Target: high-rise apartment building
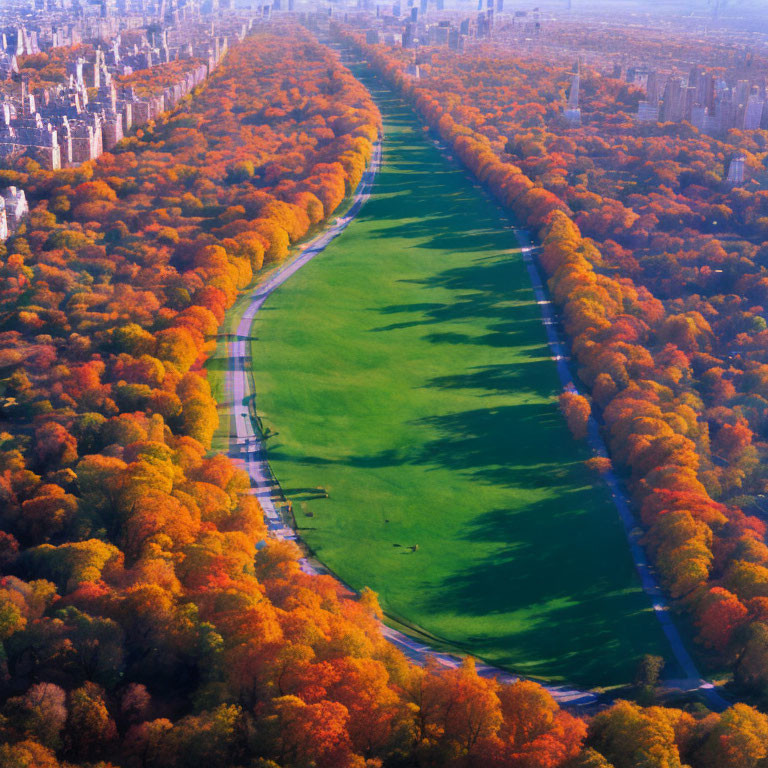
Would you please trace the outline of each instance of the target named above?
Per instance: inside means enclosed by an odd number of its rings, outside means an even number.
[[[739,185],[743,183],[745,178],[745,158],[742,154],[733,158],[730,163],[726,181],[733,186]]]

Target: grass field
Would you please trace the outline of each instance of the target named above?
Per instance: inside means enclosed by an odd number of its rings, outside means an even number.
[[[586,450],[572,439],[556,406],[559,384],[523,262],[499,212],[464,175],[434,147],[410,110],[379,84],[369,83],[385,118],[385,159],[371,200],[345,232],[270,298],[254,324],[253,357],[258,409],[266,426],[279,433],[268,442],[271,467],[294,506],[301,535],[324,563],[351,585],[376,589],[388,614],[488,660],[531,675],[596,687],[629,682],[643,652],[667,656],[667,644],[638,584],[618,518],[605,489],[585,469]]]

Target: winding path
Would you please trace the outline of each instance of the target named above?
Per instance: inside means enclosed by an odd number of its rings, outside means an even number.
[[[235,331],[235,337],[227,345],[226,391],[233,404],[234,427],[229,436],[229,455],[244,466],[252,481],[254,493],[261,503],[270,535],[302,543],[290,524],[281,491],[268,463],[264,439],[259,427],[251,375],[250,334],[254,319],[268,297],[304,265],[321,253],[350,223],[370,197],[376,172],[381,165],[381,141],[376,144],[370,167],[365,171],[350,208],[319,235],[304,245],[296,256],[253,290]],[[616,475],[611,471],[605,477],[624,528],[644,592],[648,595],[675,657],[686,677],[682,680],[666,681],[667,688],[679,691],[700,691],[712,709],[721,710],[729,705],[711,684],[703,679],[686,649],[669,612],[669,606],[638,541],[640,534],[630,509],[627,497]],[[541,312],[549,346],[564,389],[578,391],[569,367],[566,347],[558,334],[554,309],[547,295],[534,258],[535,248],[527,231],[514,229]],[[430,656],[446,667],[456,667],[462,662],[458,656],[439,652],[382,623],[382,634],[412,661],[423,665]],[[561,705],[573,708],[593,707],[601,701],[596,694],[563,685],[545,685],[547,689]],[[590,417],[588,438],[590,446],[597,455],[608,456],[596,419]],[[519,680],[521,676],[478,662],[477,669],[481,675],[509,682]],[[329,574],[328,569],[305,553],[300,565],[306,573]],[[436,141],[441,150],[448,155],[444,143]]]

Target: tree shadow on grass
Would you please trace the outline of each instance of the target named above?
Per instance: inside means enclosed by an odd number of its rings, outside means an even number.
[[[569,473],[569,464],[573,462],[575,445],[563,428],[561,415],[550,404],[531,402],[487,408],[479,408],[451,414],[426,417],[416,422],[439,436],[425,442],[414,463],[436,466],[472,475],[476,479],[506,487],[550,487],[555,480],[560,485]]]
[[[506,634],[471,634],[461,643],[468,651],[517,669],[525,662],[527,673],[562,676],[572,681],[584,680],[594,684],[612,684],[629,681],[643,653],[667,654],[668,650],[649,615],[650,607],[644,596],[636,590],[615,590],[616,583],[631,583],[631,565],[620,553],[607,548],[603,558],[585,562],[579,543],[588,529],[590,537],[609,547],[613,537],[585,523],[584,513],[572,511],[589,509],[589,498],[583,489],[572,489],[554,503],[550,499],[515,510],[497,509],[485,513],[469,525],[464,536],[465,540],[499,543],[497,551],[443,581],[424,589],[421,609],[433,614],[449,611],[459,617],[463,628],[465,618],[499,617],[509,629]],[[541,567],[542,561],[552,564],[548,570]]]
[[[527,382],[529,371],[524,366],[508,364],[497,364],[485,366],[477,366],[464,373],[434,377],[423,386],[441,389],[471,389],[478,390],[479,396],[485,397],[502,393],[523,393],[538,394]],[[453,339],[446,339],[444,343],[463,343]],[[437,344],[441,340],[432,340]],[[542,360],[541,364],[550,364]],[[451,334],[456,337],[461,334]]]
[[[539,357],[546,355],[548,348],[543,344],[533,346],[524,350],[525,343],[530,341],[530,333],[523,329],[517,330],[494,330],[488,334],[474,335],[464,334],[453,332],[443,332],[424,335],[425,340],[435,344],[471,344],[501,348],[515,348],[519,354],[525,352],[526,356]],[[408,327],[407,323],[400,327]]]
[[[524,403],[517,405],[474,409],[446,415],[426,417],[409,423],[428,431],[429,435],[437,435],[408,450],[387,449],[374,454],[331,457],[312,456],[281,450],[281,446],[271,446],[269,454],[272,459],[306,465],[343,465],[361,469],[407,466],[422,466],[425,470],[446,469],[468,475],[474,479],[501,487],[520,489],[550,488],[555,481],[560,490],[584,477],[581,473],[574,474],[573,442],[564,430],[559,413],[546,403]]]
[[[385,332],[421,326],[446,325],[446,331],[439,331],[424,337],[427,341],[438,343],[448,342],[477,344],[498,347],[512,347],[525,349],[536,356],[549,357],[545,336],[537,306],[530,291],[513,287],[516,272],[510,269],[510,265],[497,258],[496,264],[449,270],[426,280],[412,281],[429,288],[438,287],[453,291],[452,300],[441,302],[415,302],[411,304],[389,305],[378,310],[382,314],[408,316],[402,320],[371,328],[370,332]],[[466,334],[457,324],[478,319],[485,322],[486,333]],[[485,270],[493,270],[495,278],[475,274]]]
[[[269,459],[279,462],[284,461],[299,465],[316,466],[324,466],[341,465],[364,469],[373,469],[402,466],[412,463],[411,458],[405,453],[393,450],[388,450],[367,456],[360,455],[336,458],[313,456],[283,451],[277,446],[269,450]]]
[[[668,652],[650,616],[647,598],[631,585],[624,591],[615,589],[617,584],[633,585],[634,571],[624,548],[616,548],[618,519],[610,518],[599,524],[592,515],[605,516],[604,501],[595,495],[574,455],[574,443],[564,430],[559,412],[546,402],[479,409],[422,419],[423,424],[440,435],[427,443],[414,461],[420,465],[445,467],[483,482],[524,494],[515,509],[494,509],[479,516],[463,531],[466,542],[498,543],[493,553],[426,591],[424,611],[439,613],[449,607],[459,618],[505,616],[516,629],[503,637],[473,637],[468,649],[513,665],[523,660],[543,659],[529,671],[573,677],[591,681],[626,682],[641,654]],[[589,551],[601,553],[600,557],[585,561],[587,537]]]
[[[682,676],[667,648],[647,631],[652,622],[648,608],[619,592],[603,593],[588,597],[582,594],[575,598],[581,602],[526,615],[523,627],[509,633],[469,635],[460,644],[468,652],[525,674],[559,678],[571,684],[594,686],[605,686],[630,683],[643,656],[648,653],[665,657],[665,676],[676,677]]]
[[[230,358],[221,356],[217,356],[215,357],[209,357],[205,363],[205,369],[212,371],[226,371],[230,369]]]
[[[450,604],[463,614],[470,616],[484,616],[515,611],[525,604],[536,605],[558,604],[572,599],[577,602],[588,601],[605,594],[615,582],[617,568],[627,576],[631,574],[631,563],[611,552],[599,561],[585,563],[578,542],[584,535],[589,497],[587,489],[571,487],[556,498],[547,497],[515,509],[493,509],[472,520],[465,529],[462,539],[468,542],[498,544],[489,557],[454,575],[437,588],[440,596],[450,595]],[[561,573],[580,573],[585,575],[578,583],[564,580]],[[553,564],[546,572],[541,568],[542,559]],[[597,539],[610,540],[610,536],[597,532]]]
[[[474,253],[507,251],[516,249],[517,244],[512,234],[490,228],[490,222],[486,222],[487,226],[478,225],[479,214],[474,217],[461,200],[457,200],[452,210],[443,208],[438,212],[425,210],[417,197],[407,204],[413,209],[412,218],[404,218],[403,213],[404,202],[394,196],[378,200],[361,220],[375,222],[377,226],[370,224],[363,230],[366,235],[376,239],[397,238],[409,249],[423,248],[457,252],[464,251]]]

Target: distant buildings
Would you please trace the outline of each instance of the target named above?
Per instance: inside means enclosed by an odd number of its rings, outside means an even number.
[[[397,2],[391,4],[375,3],[375,12],[366,13],[366,4],[370,0],[356,0],[359,12],[355,14],[348,13],[344,15],[344,22],[358,25],[366,37],[366,42],[370,44],[380,43],[414,50],[424,46],[446,46],[452,50],[462,52],[469,41],[483,41],[492,39],[499,16],[504,14],[504,0],[478,0],[477,12],[463,18],[457,17],[454,10],[446,7],[444,0],[407,0],[407,3]]]
[[[15,185],[4,189],[0,189],[0,241],[4,241],[9,235],[14,233],[20,225],[23,219],[27,216],[29,209],[24,191],[19,189]]]
[[[228,49],[228,37],[213,34],[210,23],[190,25],[187,29],[163,28],[143,37],[141,43],[126,44],[119,34],[104,47],[98,47],[86,57],[80,55],[66,63],[68,83],[29,92],[26,79],[14,78],[0,99],[0,162],[8,163],[20,155],[29,156],[49,170],[72,167],[96,158],[113,147],[131,130],[148,122],[174,106],[204,79],[219,62]],[[189,67],[172,85],[148,94],[138,94],[132,87],[121,88],[116,85],[116,77],[175,60],[201,58],[205,63]],[[20,32],[12,39],[11,50],[29,37]],[[236,34],[244,35],[246,30],[243,24]]]
[[[0,163],[10,163],[20,156],[31,157],[46,169],[55,170],[94,160],[117,144],[130,131],[172,108],[205,78],[227,52],[229,36],[243,38],[254,21],[251,14],[221,15],[220,9],[233,10],[233,0],[100,0],[88,4],[73,0],[8,0],[0,9]],[[71,48],[83,42],[91,43],[89,48],[74,49],[70,59],[64,61],[67,79],[63,84],[51,85],[50,81],[30,87],[30,78],[19,65],[20,58],[56,48]],[[119,85],[121,76],[177,60],[191,61],[167,87],[149,86],[142,91]],[[24,191],[16,187],[0,188],[0,241],[14,233],[29,212]],[[215,20],[205,18],[205,13],[215,14]]]
[[[654,103],[647,101],[640,101],[638,105],[638,111],[636,117],[637,122],[646,122],[653,123],[658,122],[660,110],[658,102]]]
[[[726,180],[729,185],[736,186],[744,183],[745,177],[745,157],[742,155],[738,155],[731,160]]]
[[[701,132],[711,135],[721,135],[732,129],[756,130],[768,127],[768,115],[765,78],[754,84],[742,79],[730,84],[711,73],[702,72],[696,67],[692,67],[686,79],[678,75],[664,78],[655,72],[647,72],[631,68],[627,72],[627,80],[642,86],[644,80],[647,98],[639,103],[636,120],[641,123],[688,121]]]
[[[13,56],[32,55],[40,52],[40,48],[38,42],[38,35],[37,31],[28,30],[23,26],[18,26],[0,32],[0,45],[4,51]]]
[[[756,130],[760,129],[762,122],[763,114],[765,110],[765,100],[756,92],[748,97],[744,115],[744,130]]]
[[[419,65],[413,62],[408,64],[405,71],[406,75],[407,75],[415,79],[420,79],[420,70]]]
[[[12,55],[3,49],[0,53],[0,80],[5,80],[9,79],[19,72],[17,56],[14,54]]]

